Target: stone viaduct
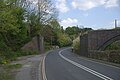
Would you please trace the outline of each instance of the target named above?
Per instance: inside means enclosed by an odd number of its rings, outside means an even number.
[[[116,29],[112,30],[97,30],[88,32],[88,33],[81,36],[80,37],[80,55],[87,56],[89,52],[89,51],[94,50],[103,50],[109,45],[118,40],[120,40],[120,29]]]

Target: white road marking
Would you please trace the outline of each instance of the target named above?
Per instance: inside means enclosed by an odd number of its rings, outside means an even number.
[[[65,57],[61,54],[62,51],[66,50],[66,49],[63,49],[63,50],[59,51],[59,54],[64,60],[68,61],[70,63],[104,80],[114,80],[111,78],[106,76],[94,70],[90,69],[90,68],[84,66],[83,65],[79,64]],[[68,49],[68,48],[67,48]]]
[[[47,78],[45,68],[45,59],[47,54],[53,51],[54,50],[50,50],[50,52],[49,50],[43,58],[42,65],[42,71],[43,77],[42,75],[43,79],[43,80],[47,80]]]
[[[44,55],[42,66],[42,68],[43,80],[47,80],[46,74],[45,71],[45,57]]]
[[[88,58],[88,59],[83,57],[79,57],[77,58],[83,59],[87,61],[89,61],[95,63],[104,65],[110,67],[118,69],[120,69],[120,68],[115,66],[103,63],[95,61],[93,60],[95,59],[91,60]]]
[[[38,80],[41,80],[40,75],[41,77],[41,72],[40,74],[42,62],[39,63],[38,74]]]

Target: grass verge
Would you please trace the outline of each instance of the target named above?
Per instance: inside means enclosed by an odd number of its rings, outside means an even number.
[[[23,66],[20,64],[14,64],[10,65],[12,64],[6,64],[8,65],[4,65],[0,67],[0,80],[15,80],[15,70],[21,68]]]

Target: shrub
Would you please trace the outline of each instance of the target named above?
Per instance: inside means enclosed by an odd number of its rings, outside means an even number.
[[[7,46],[7,45],[4,41],[4,40],[0,34],[0,64],[7,64],[11,59],[15,59],[16,58],[14,53],[11,49],[11,48]]]
[[[120,50],[120,40],[119,40],[115,42],[114,42],[107,47],[106,50]]]
[[[37,51],[16,51],[15,54],[17,57],[25,56],[30,55],[35,55],[40,53]]]
[[[75,52],[79,52],[80,48],[80,38],[78,37],[74,40],[73,41],[73,45],[72,45]]]

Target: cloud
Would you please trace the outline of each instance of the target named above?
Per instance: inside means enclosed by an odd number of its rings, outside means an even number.
[[[117,23],[117,27],[120,27],[120,20],[118,20]]]
[[[84,11],[97,7],[102,6],[108,7],[106,8],[110,7],[108,8],[113,7],[117,7],[118,5],[118,0],[73,0],[71,4],[72,4],[73,8],[77,8],[81,10],[85,10]]]
[[[118,4],[118,0],[108,0],[105,4],[106,9],[107,8],[114,7],[118,7],[119,5]]]
[[[39,1],[35,0],[33,2],[33,4],[37,5],[39,3],[37,2]]]
[[[107,0],[73,0],[72,5],[74,8],[79,8],[81,10],[87,10],[91,9],[95,7],[97,7],[106,3],[104,2]]]
[[[64,13],[69,11],[69,9],[66,4],[66,0],[57,0],[56,4],[56,8],[59,9],[60,12]]]
[[[76,19],[68,18],[64,20],[63,19],[60,23],[62,27],[63,25],[64,29],[68,27],[68,26],[72,26],[76,25],[77,22],[78,24],[78,20]]]

